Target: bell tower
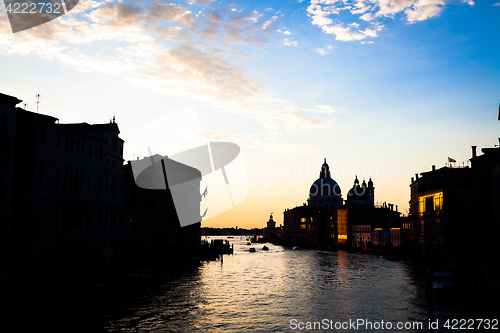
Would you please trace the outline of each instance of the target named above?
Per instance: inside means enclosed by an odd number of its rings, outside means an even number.
[[[367,205],[370,207],[374,207],[374,189],[373,182],[370,177],[367,188],[368,193],[367,196]]]

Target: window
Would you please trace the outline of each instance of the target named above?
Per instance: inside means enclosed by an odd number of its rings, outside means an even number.
[[[61,135],[59,134],[57,134],[56,141],[56,147],[57,149],[61,149],[62,144],[61,140],[62,141]]]
[[[81,144],[79,140],[76,140],[76,151],[75,149],[76,154],[80,154],[80,148]]]
[[[428,212],[434,211],[434,199],[431,195],[430,197],[426,197],[425,202],[425,211]]]
[[[91,159],[93,156],[93,145],[91,144],[89,144],[88,151],[88,155]]]
[[[85,156],[85,142],[82,141],[81,144],[81,155],[84,156]]]
[[[70,148],[70,142],[68,137],[65,137],[65,149],[63,149],[67,152],[69,152]]]
[[[103,160],[103,148],[101,147],[99,147],[99,160]]]
[[[72,138],[71,141],[71,153],[75,153],[75,139]]]

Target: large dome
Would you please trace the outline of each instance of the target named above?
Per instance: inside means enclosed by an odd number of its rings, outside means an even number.
[[[314,182],[310,188],[309,195],[310,197],[321,196],[341,196],[341,190],[339,186],[336,181],[330,178],[319,178]]]
[[[325,162],[322,166],[320,174],[318,179],[311,185],[309,193],[309,197],[308,201],[311,206],[320,207],[330,208],[335,207],[342,205],[341,189],[337,182],[331,178],[329,168],[325,158]]]

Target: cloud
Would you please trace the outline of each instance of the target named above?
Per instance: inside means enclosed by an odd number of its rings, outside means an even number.
[[[271,26],[275,27],[281,24],[280,19],[271,12],[253,12],[219,6],[212,1],[196,1],[190,4],[167,4],[160,1],[150,1],[147,6],[139,3],[84,0],[69,13],[49,23],[12,35],[6,15],[0,12],[0,52],[14,54],[30,54],[57,60],[86,72],[96,72],[115,75],[162,93],[202,100],[226,112],[235,112],[260,121],[271,134],[280,135],[284,133],[323,128],[329,125],[329,120],[317,116],[325,116],[330,112],[328,108],[306,108],[268,107],[266,98],[275,105],[282,102],[285,106],[287,101],[276,101],[267,96],[266,84],[249,76],[250,68],[243,66],[247,51],[251,50],[253,55],[258,54],[259,48],[271,44],[266,37],[276,29],[262,29]],[[299,42],[286,39],[282,43],[287,46],[297,46]],[[199,10],[198,5],[210,3],[212,8]],[[287,29],[284,34],[290,34]]]
[[[48,58],[56,58],[83,71],[94,71],[126,77],[142,84],[155,86],[156,90],[163,89],[165,93],[180,93],[203,99],[207,98],[219,101],[236,99],[244,100],[260,93],[263,83],[248,79],[245,68],[233,64],[231,60],[241,58],[231,44],[250,45],[264,45],[269,43],[262,32],[262,20],[268,24],[279,24],[277,17],[256,12],[234,11],[229,8],[213,8],[193,14],[194,8],[189,6],[152,1],[149,6],[140,6],[134,3],[110,3],[106,1],[82,1],[77,7],[66,15],[51,22],[20,33],[12,34],[4,15],[0,29],[0,51],[21,54],[35,54]],[[103,49],[105,56],[96,54],[92,46],[101,41],[106,41],[105,45],[98,47]],[[207,4],[212,1],[195,1],[193,5]],[[195,42],[200,39],[203,41],[214,40],[210,45],[206,42]],[[214,43],[221,48],[213,47]]]
[[[500,2],[499,3],[495,3],[491,6],[500,6]]]
[[[439,15],[446,6],[453,4],[465,4],[474,5],[474,1],[468,0],[311,0],[309,5],[306,10],[309,17],[311,17],[311,24],[320,27],[324,33],[335,35],[337,40],[342,41],[353,41],[362,40],[369,37],[377,37],[377,32],[383,29],[382,21],[386,19],[395,19],[398,15],[409,23],[413,23],[426,20]],[[343,22],[346,18],[347,12],[356,21]]]
[[[316,52],[320,54],[321,55],[326,55],[327,53],[324,49],[320,48],[318,48],[317,50],[316,48]]]

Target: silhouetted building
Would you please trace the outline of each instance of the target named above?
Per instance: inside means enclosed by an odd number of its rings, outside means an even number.
[[[472,218],[472,210],[467,206],[471,198],[471,169],[467,167],[443,167],[438,170],[432,165],[432,171],[421,173],[421,176],[414,179],[410,185],[411,191],[410,203],[411,207],[411,216],[414,247],[414,255],[424,258],[430,258],[434,261],[443,260],[447,257],[460,257],[469,252],[468,245],[472,239],[473,229],[471,224]]]
[[[339,186],[336,181],[331,178],[329,167],[325,160],[321,168],[320,176],[311,186],[307,205],[284,210],[284,221],[281,239],[284,243],[291,245],[299,245],[323,248],[352,247],[358,247],[371,248],[371,232],[375,227],[386,228],[400,228],[400,213],[394,210],[394,205],[386,204],[376,207],[374,199],[374,187],[371,177],[367,184],[363,179],[361,186],[356,176],[353,186],[347,193],[347,198],[344,203]],[[368,226],[370,236],[365,235],[366,226]],[[395,240],[400,244],[399,239],[395,235]],[[353,239],[353,229],[356,234]],[[388,244],[393,244],[389,239]]]
[[[366,227],[368,224],[371,234],[376,229],[390,230],[393,228],[401,228],[401,214],[395,209],[393,204],[384,203],[380,205],[371,205],[370,200],[359,202],[347,201],[346,205],[338,209],[337,217],[339,234],[339,244],[346,246],[350,245],[354,247],[361,247],[357,245],[363,242],[358,242],[360,237],[369,238],[365,235],[360,235],[359,230],[367,231]],[[390,237],[384,238],[384,242],[378,242],[374,236],[370,235],[370,241],[364,245],[364,249],[375,250],[381,249],[386,250],[400,245],[399,238],[394,238]],[[357,234],[353,235],[356,229]],[[388,231],[389,235],[392,232]]]
[[[0,94],[2,159],[2,176],[0,184],[5,190],[1,203],[2,225],[0,275],[10,282],[33,286],[105,279],[110,273],[139,266],[162,264],[171,259],[193,254],[200,241],[199,223],[184,228],[180,226],[169,190],[143,190],[136,185],[129,164],[123,165],[123,141],[119,136],[120,132],[114,118],[108,123],[91,125],[87,123],[60,124],[57,118],[24,110],[14,106],[21,101],[13,97]],[[199,217],[199,203],[194,212]],[[199,190],[194,197],[200,197]]]
[[[485,283],[499,287],[499,259],[500,251],[498,247],[498,242],[500,230],[500,148],[482,148],[482,155],[477,155],[476,146],[472,146],[471,166],[459,167],[447,166],[437,169],[433,166],[431,171],[418,174],[411,180],[410,215],[409,219],[411,224],[413,251],[414,255],[426,260],[435,267],[447,263],[452,263],[461,269],[470,281],[478,284]]]
[[[270,241],[274,241],[277,240],[280,229],[281,228],[276,228],[276,223],[273,219],[273,215],[271,214],[269,219],[266,224],[266,228],[264,228],[263,232],[263,236],[266,240]]]
[[[472,158],[470,159],[472,172],[472,198],[464,198],[469,200],[463,203],[469,210],[473,210],[472,218],[473,224],[468,230],[470,233],[468,239],[473,243],[472,248],[468,246],[469,250],[473,255],[473,260],[467,264],[472,268],[475,275],[473,280],[481,282],[483,281],[493,286],[500,287],[500,250],[499,246],[500,228],[500,148],[485,148],[481,149],[482,155],[477,155],[476,150],[476,146],[472,146]]]
[[[353,186],[348,192],[346,204],[360,204],[365,205],[368,207],[375,207],[374,196],[374,189],[373,182],[370,177],[367,185],[364,179],[360,186],[356,175]]]
[[[12,218],[13,178],[14,168],[14,160],[15,106],[22,101],[20,99],[0,93],[0,283],[7,283],[10,277],[10,257]]]
[[[193,224],[182,228],[179,223],[173,199],[169,189],[146,189],[136,186],[130,160],[124,167],[124,190],[123,194],[125,207],[124,212],[128,219],[130,230],[126,255],[124,260],[130,267],[138,267],[148,263],[155,266],[164,264],[169,261],[174,261],[179,258],[193,256],[199,247],[201,235],[200,230],[200,223]],[[194,214],[198,214],[199,221],[201,221],[199,214],[199,199],[192,208]],[[184,169],[191,167],[183,165]]]
[[[86,123],[72,124],[60,124],[56,118],[23,110],[18,108],[16,112],[13,208],[14,225],[12,233],[12,255],[17,259],[12,264],[12,274],[16,281],[27,278],[37,285],[47,280],[63,282],[71,276],[81,276],[102,271],[113,265],[119,256],[126,218],[123,214],[122,187],[123,181],[123,141],[118,137],[119,131],[116,123],[92,125]]]
[[[372,228],[370,224],[363,225],[352,225],[352,247],[360,249],[366,251],[371,249],[372,240],[371,238]]]

